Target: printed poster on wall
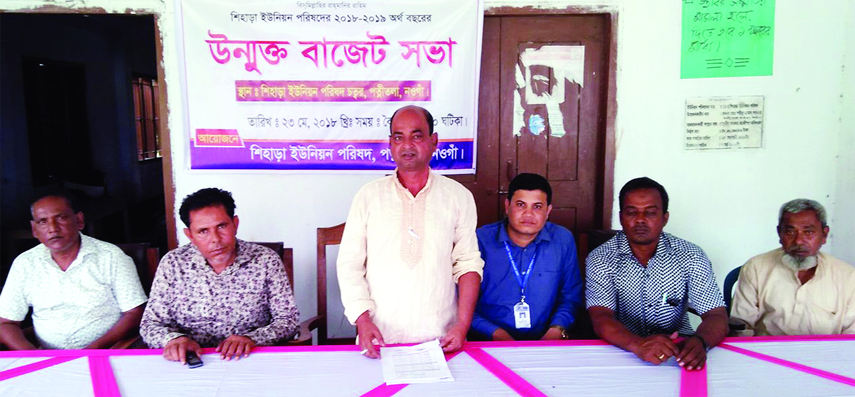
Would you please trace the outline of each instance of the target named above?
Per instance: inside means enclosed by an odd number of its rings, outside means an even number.
[[[430,167],[446,174],[474,173],[477,129],[477,107],[484,0],[382,1],[250,1],[182,0],[180,7],[183,37],[185,94],[187,99],[190,168],[229,170],[297,170],[384,171],[395,169],[388,143],[391,115],[401,106],[413,104],[427,108],[434,117],[434,129],[440,141]]]

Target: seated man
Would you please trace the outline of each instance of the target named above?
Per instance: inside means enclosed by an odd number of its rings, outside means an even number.
[[[631,352],[644,360],[658,365],[675,355],[678,364],[689,370],[701,369],[705,362],[707,349],[720,343],[728,332],[726,311],[721,292],[716,283],[710,262],[700,247],[662,231],[668,220],[668,196],[663,186],[644,176],[630,181],[621,188],[619,196],[621,232],[591,253],[586,262],[586,293],[587,305],[595,332],[606,341]],[[688,320],[687,311],[690,307],[701,315],[702,322],[694,334]],[[691,335],[678,343],[677,334]]]
[[[743,266],[735,294],[731,314],[734,321],[746,323],[746,330],[753,330],[755,335],[855,334],[855,269],[850,265],[827,254],[819,252],[829,233],[825,208],[814,200],[797,199],[786,203],[780,209],[777,230],[782,247],[752,258]]]
[[[134,263],[122,250],[111,244],[83,235],[84,215],[78,210],[69,193],[57,191],[39,197],[31,203],[32,231],[41,244],[21,254],[14,260],[0,298],[0,339],[8,348],[18,350],[37,349],[25,337],[20,326],[31,306],[36,339],[42,348],[57,349],[108,348],[137,330],[146,300]]]
[[[576,246],[571,232],[565,228],[546,221],[552,209],[552,190],[548,181],[540,175],[525,173],[516,176],[510,183],[505,204],[508,219],[478,228],[477,235],[481,255],[485,262],[484,277],[470,332],[470,340],[510,340],[567,339],[567,329],[573,325],[576,311],[582,303],[582,281],[578,266]]]
[[[143,318],[140,332],[145,343],[154,348],[164,348],[163,355],[167,360],[185,363],[187,349],[201,355],[201,347],[216,347],[223,359],[246,357],[256,345],[270,345],[293,336],[298,328],[299,314],[295,305],[286,271],[280,257],[269,248],[235,239],[240,218],[234,215],[235,204],[230,192],[208,187],[185,197],[179,212],[185,227],[184,232],[191,243],[168,252],[161,261],[152,286],[150,301]]]

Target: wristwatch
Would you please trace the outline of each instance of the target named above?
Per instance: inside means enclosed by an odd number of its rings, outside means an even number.
[[[554,328],[559,330],[561,333],[561,339],[569,339],[569,335],[564,327],[559,325],[554,325],[549,328]]]

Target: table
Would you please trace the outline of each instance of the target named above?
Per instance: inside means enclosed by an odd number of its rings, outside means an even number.
[[[369,397],[396,396],[600,396],[790,396],[855,395],[855,336],[810,336],[806,337],[775,337],[729,338],[709,352],[706,369],[702,371],[683,371],[672,359],[659,366],[644,363],[631,354],[598,340],[527,342],[467,342],[463,350],[446,358],[455,382],[388,386],[383,383],[380,362],[362,357],[355,346],[257,347],[248,358],[237,361],[223,361],[210,349],[205,349],[203,368],[193,369],[163,360],[160,350],[96,350],[0,352],[0,395],[113,397],[150,396],[365,396]]]

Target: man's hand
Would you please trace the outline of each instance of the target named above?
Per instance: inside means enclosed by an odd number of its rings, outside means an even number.
[[[445,353],[451,353],[460,349],[463,345],[468,328],[460,324],[457,324],[450,329],[440,340],[440,345]]]
[[[242,357],[248,357],[250,352],[256,345],[252,339],[248,337],[240,335],[232,335],[220,342],[216,349],[221,355],[221,359],[230,360],[234,357],[237,361]]]
[[[492,335],[492,340],[495,341],[515,341],[515,339],[505,330],[501,328],[497,328],[497,329]]]
[[[699,336],[693,336],[685,339],[679,344],[681,348],[677,357],[677,361],[679,365],[687,370],[700,370],[704,365],[706,358],[706,351]]]
[[[636,344],[631,345],[629,350],[638,356],[642,360],[658,365],[668,360],[670,357],[675,356],[680,352],[674,341],[678,335],[676,331],[672,335],[668,336],[660,334],[648,336]]]
[[[542,340],[562,340],[564,339],[563,335],[563,331],[560,328],[556,327],[550,327],[546,333],[545,333],[541,339]]]
[[[177,338],[176,338],[169,341],[164,348],[163,353],[164,358],[170,361],[180,361],[182,365],[186,364],[186,351],[194,351],[200,358],[202,354],[202,350],[200,345],[187,336],[182,336]]]
[[[376,359],[380,357],[379,351],[375,347],[373,342],[375,338],[380,346],[386,346],[382,336],[382,335],[376,325],[372,322],[368,310],[359,316],[356,322],[358,333],[359,345],[362,350],[362,353],[367,357]]]

